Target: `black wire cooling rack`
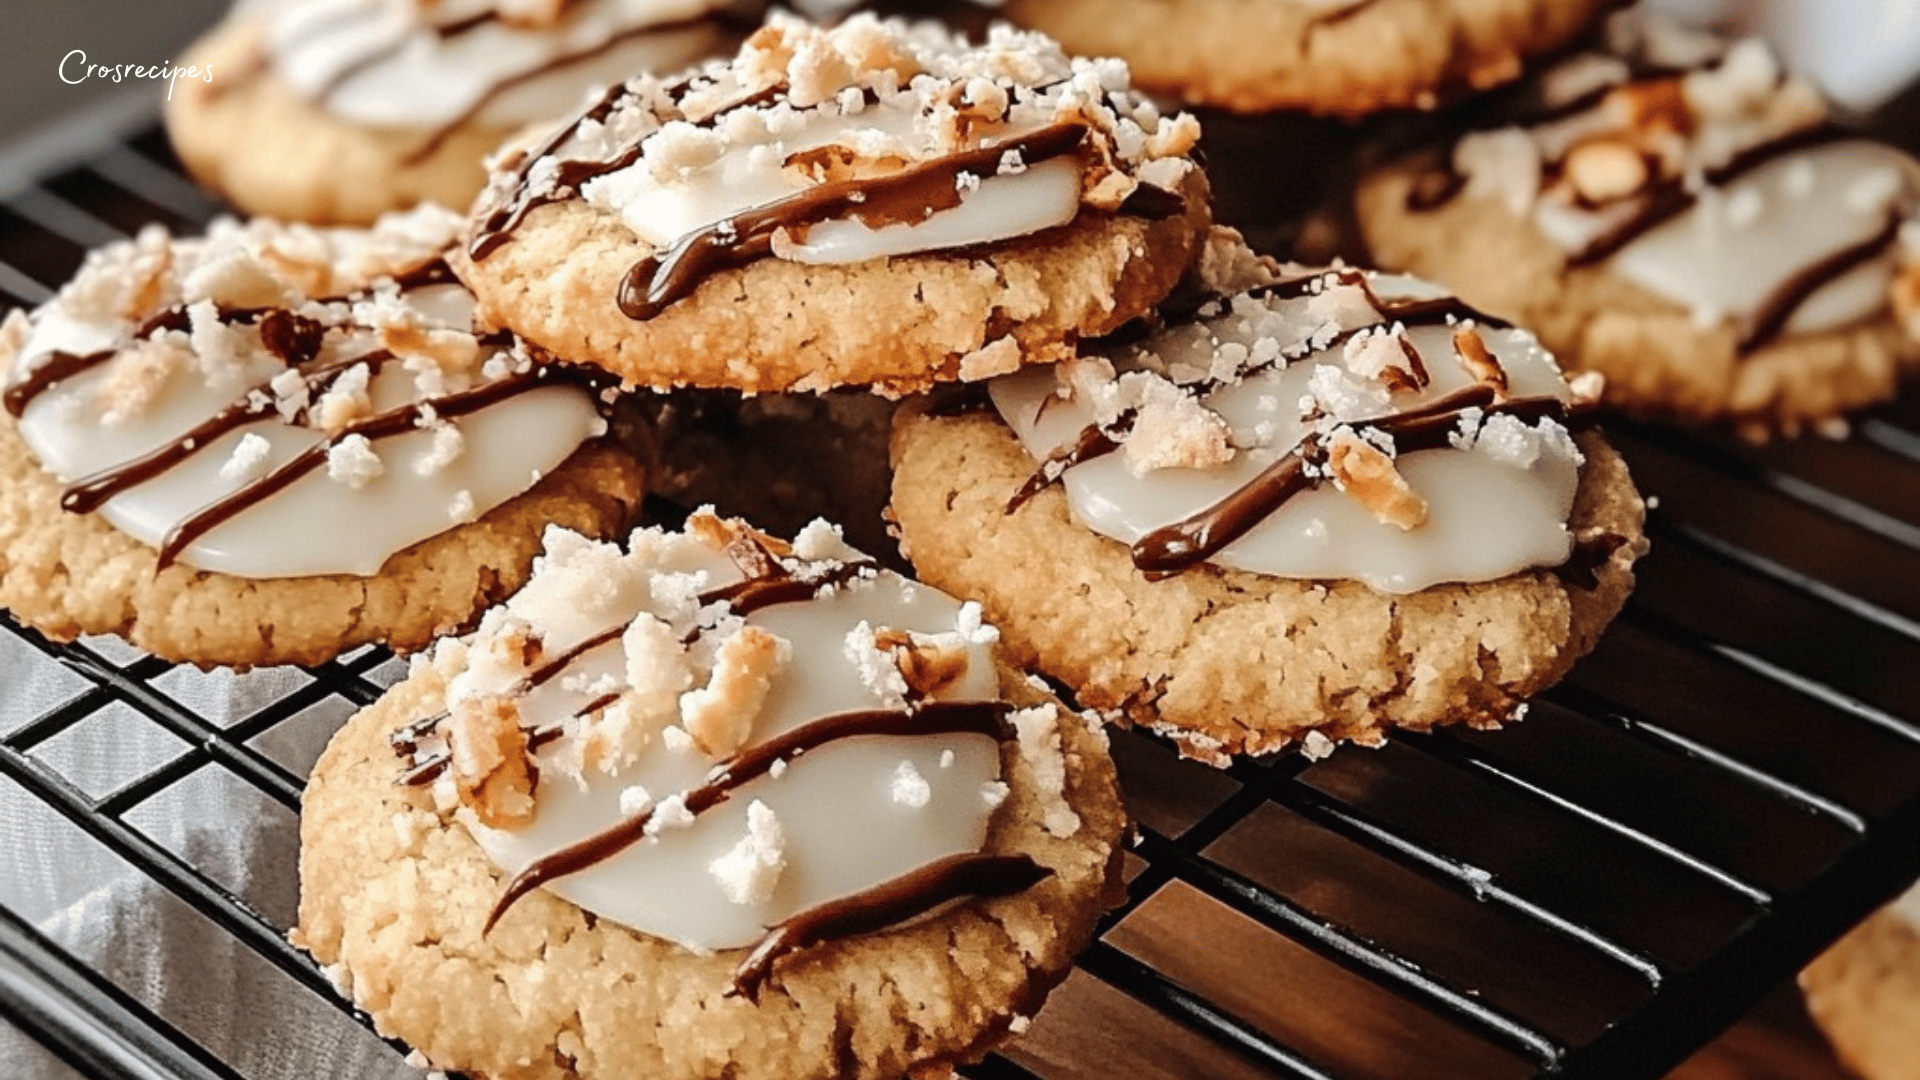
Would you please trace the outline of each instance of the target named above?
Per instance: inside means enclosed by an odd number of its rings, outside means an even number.
[[[1628,426],[1612,431],[1644,488],[1661,496],[1638,597],[1595,655],[1510,731],[1399,737],[1386,747],[1209,770],[1140,735],[1116,733],[1115,749],[1140,827],[1127,900],[1025,1038],[967,1073],[973,1077],[1361,1078],[1655,1078],[1727,1026],[1840,933],[1920,873],[1920,409],[1910,403],[1859,422],[1853,439],[1756,449],[1710,437]],[[70,694],[0,738],[0,778],[51,810],[79,840],[102,846],[294,984],[345,1009],[324,975],[286,941],[286,914],[270,915],[134,823],[176,787],[213,774],[297,812],[302,776],[259,748],[264,737],[323,708],[338,718],[380,694],[388,658],[372,649],[303,673],[283,697],[228,723],[182,706],[183,687],[208,677],[101,644],[58,645],[0,616],[0,640],[72,674]],[[64,143],[0,161],[0,210],[0,307],[40,302],[77,267],[85,250],[153,222],[196,229],[218,209],[183,179],[147,109],[121,104],[62,129]],[[81,961],[16,912],[0,905],[0,1014],[90,1078],[240,1080],[241,1073],[188,1036],[176,1017]],[[104,715],[170,732],[185,748],[99,793],[63,771],[51,748],[65,733]],[[305,1075],[331,1075],[328,1061],[313,1060]]]

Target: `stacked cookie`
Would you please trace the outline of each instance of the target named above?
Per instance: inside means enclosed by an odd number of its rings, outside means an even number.
[[[1519,77],[1527,60],[1554,52],[1579,36],[1622,0],[1100,0],[1007,0],[1007,17],[1055,36],[1076,52],[1123,57],[1132,65],[1142,85],[1192,102],[1244,112],[1291,110],[1351,118],[1389,109],[1434,109],[1447,99],[1501,85]]]
[[[513,338],[475,330],[472,297],[451,275],[444,257],[460,223],[449,211],[430,207],[385,219],[371,230],[319,230],[264,221],[216,223],[205,239],[175,239],[157,228],[93,254],[71,283],[31,316],[15,310],[0,329],[0,364],[9,370],[0,451],[11,478],[0,501],[0,601],[16,618],[56,638],[115,633],[166,659],[205,665],[314,664],[371,641],[411,650],[461,628],[523,581],[545,527],[556,522],[599,536],[627,528],[639,506],[644,473],[636,454],[610,437],[603,402],[587,384]]]
[[[484,180],[483,158],[519,127],[564,112],[584,91],[639,70],[670,70],[731,47],[749,7],[723,0],[290,0],[271,4],[241,4],[183,62],[215,73],[209,81],[181,87],[168,101],[166,122],[175,147],[191,174],[247,212],[320,223],[368,224],[385,212],[427,202],[464,207]]]
[[[1591,422],[1599,379],[1568,381],[1532,333],[1418,278],[1270,261],[1212,222],[1195,121],[1143,98],[1120,61],[1076,59],[1040,35],[1000,27],[973,46],[935,27],[854,17],[829,30],[776,14],[725,61],[617,82],[502,145],[465,220],[428,207],[360,231],[224,223],[203,241],[150,236],[100,254],[55,303],[9,325],[11,438],[33,495],[3,519],[0,602],[59,636],[105,631],[196,663],[310,662],[367,639],[414,651],[459,628],[416,659],[409,679],[347,726],[318,767],[306,801],[300,940],[380,1023],[439,1065],[497,1077],[890,1077],[975,1059],[1024,1025],[1115,896],[1124,819],[1100,719],[1152,727],[1201,759],[1380,740],[1392,727],[1500,726],[1590,649],[1624,602],[1644,543],[1640,497]],[[680,532],[631,528],[650,440],[618,426],[621,396],[687,388],[757,396],[777,416],[793,395],[853,392],[906,401],[890,427],[891,511],[918,582],[890,573],[819,522],[784,540],[703,509]],[[399,35],[430,57],[469,34],[523,32],[521,6],[556,26],[618,4],[500,5]],[[331,77],[341,97],[385,62],[373,58]],[[75,567],[104,582],[98,597],[63,580]],[[242,597],[298,617],[257,619]]]
[[[1524,321],[1574,367],[1606,374],[1610,404],[1668,420],[1728,422],[1755,437],[1819,428],[1843,432],[1846,413],[1886,400],[1920,363],[1920,162],[1900,150],[1832,126],[1818,90],[1778,65],[1767,44],[1686,30],[1637,10],[1614,18],[1605,44],[1546,69],[1511,96],[1484,104],[1444,148],[1389,165],[1363,180],[1355,199],[1365,239],[1381,263],[1436,278],[1496,313]]]

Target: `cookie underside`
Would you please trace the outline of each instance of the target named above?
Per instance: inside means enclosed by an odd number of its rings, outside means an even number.
[[[1920,1080],[1920,1045],[1913,1033],[1920,1025],[1920,928],[1887,910],[1872,916],[1809,966],[1799,977],[1809,1011],[1848,1068],[1867,1080]]]
[[[1587,30],[1620,0],[1477,0],[1436,4],[1430,0],[1366,0],[1348,15],[1316,16],[1311,5],[1259,0],[1011,0],[1006,12],[1013,21],[1049,34],[1080,55],[1117,55],[1128,60],[1139,86],[1246,113],[1284,109],[1356,117],[1389,108],[1429,107],[1451,91],[1487,89],[1518,77],[1525,59],[1556,49]]]
[[[1077,339],[1109,333],[1163,299],[1190,264],[1210,225],[1206,181],[1196,169],[1183,183],[1184,212],[1159,220],[1086,211],[1066,226],[982,247],[831,266],[806,265],[769,257],[712,275],[690,296],[649,321],[630,320],[616,306],[620,281],[649,248],[617,219],[578,201],[539,207],[515,230],[510,241],[480,260],[457,259],[455,268],[479,299],[482,322],[506,328],[560,356],[598,365],[634,385],[729,388],[752,392],[817,391],[845,385],[868,385],[893,396],[955,379],[978,379],[1069,355]]]
[[[1579,439],[1587,458],[1570,528],[1611,530],[1629,541],[1599,569],[1597,589],[1569,587],[1548,571],[1528,572],[1485,584],[1440,586],[1405,596],[1381,595],[1358,583],[1297,581],[1207,566],[1151,583],[1133,565],[1128,548],[1074,524],[1063,492],[1050,488],[1009,516],[1006,502],[1033,472],[1034,463],[998,419],[984,414],[934,418],[910,405],[895,420],[893,504],[908,555],[925,581],[956,595],[979,600],[1019,657],[1073,687],[1083,707],[1120,711],[1130,721],[1169,731],[1191,755],[1223,763],[1227,754],[1278,751],[1316,730],[1331,738],[1372,742],[1390,727],[1421,729],[1454,722],[1494,727],[1508,719],[1519,702],[1556,681],[1595,644],[1632,589],[1631,561],[1643,549],[1643,507],[1620,459],[1594,435]]]
[[[1080,832],[1065,841],[1046,834],[1036,781],[1016,746],[1002,750],[1011,795],[996,816],[985,851],[1028,854],[1055,873],[1025,893],[990,901],[968,901],[926,921],[801,952],[780,962],[758,1005],[725,996],[741,950],[703,956],[591,916],[544,891],[525,897],[488,936],[480,931],[506,880],[465,831],[434,812],[428,790],[395,784],[400,766],[386,735],[438,706],[440,690],[416,675],[351,721],[320,759],[303,807],[299,944],[350,978],[354,999],[386,1033],[410,1042],[440,1067],[458,1067],[495,1080],[702,1080],[719,1075],[741,1080],[878,1080],[975,1060],[1004,1038],[1015,1015],[1032,1016],[1047,990],[1064,978],[1117,887],[1119,841],[1125,822],[1113,769],[1098,732],[1064,717],[1059,727],[1067,748],[1066,799],[1084,821]],[[1003,670],[1003,694],[1026,705],[1043,700],[1023,680]]]
[[[316,224],[370,224],[383,213],[431,201],[457,208],[469,204],[485,184],[484,160],[515,128],[473,122],[456,127],[421,161],[410,159],[434,134],[432,129],[377,128],[344,121],[314,106],[259,64],[261,30],[249,20],[230,19],[193,47],[178,65],[214,70],[213,82],[180,79],[165,109],[166,126],[178,156],[194,178],[247,213]]]
[[[1920,367],[1920,343],[1904,334],[1891,313],[1845,329],[1789,336],[1742,356],[1731,325],[1701,332],[1687,310],[1600,266],[1568,268],[1562,251],[1495,200],[1461,197],[1429,213],[1408,210],[1407,197],[1426,162],[1412,160],[1365,178],[1356,195],[1359,221],[1373,258],[1381,265],[1403,269],[1445,284],[1471,303],[1531,328],[1569,370],[1594,370],[1607,376],[1606,403],[1636,415],[1698,423],[1726,421],[1750,430],[1792,433],[1893,397],[1903,376]]]

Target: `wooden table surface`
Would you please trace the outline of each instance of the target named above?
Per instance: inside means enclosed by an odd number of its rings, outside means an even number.
[[[1743,1021],[1671,1074],[1667,1080],[1858,1080],[1842,1068],[1807,1015],[1797,988],[1790,985],[1781,987]]]

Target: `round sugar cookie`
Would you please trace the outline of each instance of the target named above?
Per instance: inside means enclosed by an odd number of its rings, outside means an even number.
[[[506,1080],[889,1078],[935,1074],[978,1058],[1025,1025],[1118,894],[1123,811],[1100,724],[1072,714],[998,664],[976,610],[871,568],[821,525],[787,546],[701,512],[688,535],[638,532],[626,552],[556,533],[527,590],[487,616],[475,638],[442,644],[408,679],[347,724],[320,760],[304,800],[298,943],[328,968],[384,1033],[412,1044],[435,1067]],[[522,892],[519,884],[613,833],[627,838]]]

